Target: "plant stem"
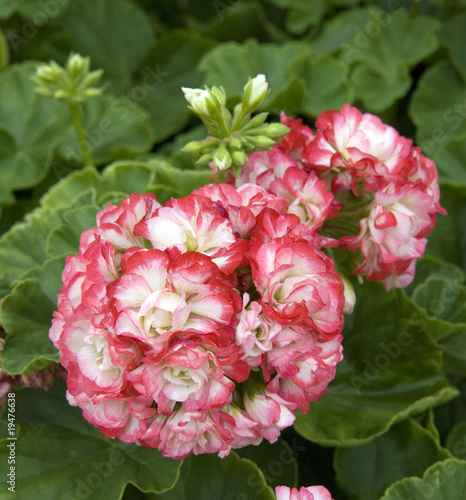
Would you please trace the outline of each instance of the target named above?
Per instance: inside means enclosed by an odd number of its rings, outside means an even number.
[[[214,181],[214,184],[224,183],[226,181],[228,173],[228,170],[218,170]]]
[[[93,166],[94,164],[90,151],[88,143],[85,135],[83,121],[80,112],[79,103],[69,103],[70,108],[74,125],[81,150],[85,167],[86,166]]]

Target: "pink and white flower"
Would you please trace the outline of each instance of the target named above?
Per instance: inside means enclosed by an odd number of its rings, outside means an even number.
[[[277,486],[275,489],[276,499],[279,500],[332,500],[330,492],[326,488],[322,486],[301,487],[299,490],[296,488],[291,488],[284,486]]]

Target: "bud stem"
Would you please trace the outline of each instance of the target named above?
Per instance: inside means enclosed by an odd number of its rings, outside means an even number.
[[[80,111],[79,104],[70,102],[69,105],[72,116],[73,122],[78,140],[81,150],[85,167],[86,166],[93,166],[94,164],[87,140],[85,134],[84,127]]]

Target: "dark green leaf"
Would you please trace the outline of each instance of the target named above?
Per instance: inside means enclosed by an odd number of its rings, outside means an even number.
[[[440,36],[441,43],[449,49],[451,62],[455,65],[456,69],[461,73],[464,79],[466,79],[466,54],[464,50],[464,34],[466,30],[466,12],[459,12],[453,17],[446,22],[445,22],[439,34]]]
[[[462,421],[457,424],[451,431],[447,439],[446,445],[451,452],[457,457],[463,460],[466,460],[466,421]]]
[[[135,103],[129,100],[118,99],[108,95],[103,95],[89,100],[83,106],[82,113],[85,133],[93,159],[97,165],[121,158],[128,158],[147,151],[151,148],[154,133],[150,125],[148,113]],[[68,163],[82,163],[82,158],[81,150],[74,130],[58,148],[57,153]]]
[[[233,451],[226,457],[221,459],[214,455],[189,456],[183,463],[178,480],[173,488],[165,493],[148,495],[148,500],[191,500],[195,491],[196,497],[200,499],[245,500],[250,498],[256,500],[274,500],[275,496],[267,485],[261,472],[254,463],[249,460],[238,457]]]
[[[354,313],[348,317],[344,332],[344,360],[339,364],[335,378],[330,384],[326,394],[311,404],[310,412],[304,416],[298,416],[295,427],[298,432],[309,440],[325,445],[351,446],[368,443],[376,436],[385,432],[394,424],[413,414],[418,413],[449,400],[458,393],[450,386],[442,371],[442,350],[434,344],[425,330],[427,324],[418,321],[404,296],[399,291],[385,292],[380,285],[366,282],[358,293]]]
[[[125,0],[95,0],[91,2],[84,0],[74,0],[66,13],[59,21],[69,34],[71,46],[84,56],[90,56],[92,67],[96,69],[101,68],[105,69],[103,79],[112,83],[112,90],[121,91],[130,86],[132,73],[140,66],[155,40],[150,20],[142,9],[138,7],[136,3]]]
[[[427,470],[422,479],[418,478],[406,478],[394,484],[388,489],[380,500],[406,500],[412,498],[429,498],[429,500],[449,500],[466,498],[466,462],[455,459],[450,459],[433,465]]]
[[[79,409],[69,406],[66,400],[64,383],[57,380],[53,388],[47,393],[39,389],[24,389],[18,392],[16,399],[16,423],[20,430],[16,446],[16,495],[23,500],[62,500],[66,498],[90,498],[102,500],[116,500],[122,497],[126,484],[131,483],[146,491],[158,492],[171,488],[177,479],[180,461],[164,458],[158,450],[138,446],[107,438],[94,427],[85,421]],[[9,450],[3,440],[0,452],[2,477],[6,477],[6,469]]]
[[[295,487],[298,479],[298,465],[291,448],[286,441],[280,439],[273,444],[265,440],[258,446],[248,446],[235,451],[241,458],[247,458],[254,462],[261,470],[266,480],[267,484],[274,488],[280,485],[285,485],[289,487]]]
[[[142,106],[149,112],[155,135],[155,140],[159,141],[167,138],[182,128],[188,120],[190,115],[181,87],[187,87],[196,88],[202,86],[203,80],[201,73],[197,69],[197,65],[204,53],[214,45],[214,41],[193,32],[181,31],[172,31],[160,39],[149,55],[144,68],[139,71],[135,79],[135,84],[127,96]]]
[[[287,10],[286,26],[289,31],[294,34],[299,35],[306,31],[310,27],[320,22],[325,12],[326,4],[326,0],[319,0],[311,2],[304,0],[271,0],[274,4]]]
[[[55,100],[42,97],[35,93],[33,84],[30,80],[31,75],[35,72],[36,64],[32,63],[24,63],[10,66],[0,75],[0,94],[2,98],[0,102],[0,187],[0,204],[12,201],[10,191],[34,186],[46,176],[52,160],[54,149],[69,131],[70,115],[66,105]]]
[[[466,330],[464,327],[462,330],[453,333],[440,340],[440,344],[445,351],[444,362],[445,368],[447,372],[454,373],[466,377]]]
[[[439,444],[428,431],[411,419],[407,419],[393,427],[386,433],[378,437],[369,444],[359,447],[337,449],[334,458],[334,467],[337,474],[336,478],[339,485],[350,497],[359,500],[372,500],[381,496],[387,487],[396,481],[409,476],[421,476],[428,467],[438,461],[452,457],[447,451],[440,448]]]

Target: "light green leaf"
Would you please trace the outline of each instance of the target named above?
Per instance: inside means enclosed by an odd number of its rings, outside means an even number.
[[[291,448],[287,442],[282,439],[280,439],[272,444],[265,440],[258,446],[247,446],[235,451],[240,457],[249,459],[257,465],[261,470],[266,480],[267,484],[273,488],[277,486],[284,485],[291,487],[295,487],[298,479],[298,465]]]
[[[107,438],[83,418],[80,409],[69,406],[66,400],[64,382],[56,380],[54,387],[47,392],[39,389],[25,389],[18,391],[16,398],[16,422],[19,435],[16,444],[16,496],[24,500],[34,500],[38,498],[50,500],[62,500],[66,498],[90,498],[102,500],[116,500],[121,498],[126,485],[131,482],[144,491],[160,492],[172,487],[177,479],[181,462],[164,458],[158,450],[125,443]],[[6,477],[7,460],[9,450],[4,439],[0,449],[2,477]]]
[[[85,133],[91,152],[94,161],[97,165],[121,158],[128,158],[150,150],[152,144],[153,134],[148,113],[132,101],[115,98],[109,95],[103,95],[91,99],[84,104],[82,111]],[[82,163],[82,153],[74,130],[60,145],[57,150],[58,154],[68,163]]]
[[[197,88],[203,85],[203,76],[197,69],[197,65],[204,53],[214,46],[215,41],[194,32],[173,30],[160,39],[148,56],[145,67],[140,70],[136,76],[134,85],[127,96],[142,106],[149,112],[155,135],[155,140],[159,141],[167,138],[182,128],[188,121],[190,114],[181,87]]]
[[[46,241],[50,232],[61,223],[61,217],[57,212],[38,209],[26,216],[25,221],[15,224],[8,233],[5,233],[0,240],[0,298],[9,293],[12,282],[16,280],[27,271],[35,267],[42,265],[49,257],[46,251]]]
[[[165,493],[148,495],[148,500],[192,500],[194,490],[196,497],[200,499],[245,500],[250,498],[256,500],[274,500],[275,496],[270,487],[268,487],[261,472],[254,463],[247,459],[239,458],[235,452],[231,452],[227,457],[221,459],[214,455],[189,456],[183,463],[178,480],[173,488]]]
[[[36,64],[29,62],[10,66],[0,76],[0,134],[0,203],[12,202],[10,191],[34,186],[46,176],[52,160],[54,149],[68,132],[71,119],[66,105],[55,100],[43,98],[35,93],[30,78],[35,71]]]
[[[37,278],[25,279],[17,283],[12,292],[2,302],[0,309],[1,322],[7,335],[7,341],[4,349],[1,353],[2,366],[8,373],[13,374],[29,373],[43,369],[51,363],[59,361],[58,351],[54,348],[48,336],[53,312],[57,306],[56,295],[60,292],[61,282],[61,271],[64,266],[64,257],[46,262]],[[53,300],[50,296],[53,288],[56,292]],[[42,284],[42,279],[47,280],[47,284]]]
[[[394,484],[386,490],[385,495],[379,500],[406,500],[410,498],[429,498],[429,500],[449,500],[466,498],[466,462],[455,459],[449,459],[431,466],[425,473],[422,479],[418,478],[406,478]]]
[[[338,366],[336,376],[323,396],[311,404],[309,413],[298,417],[295,424],[296,430],[307,439],[324,445],[351,446],[368,443],[378,435],[383,434],[394,424],[410,416],[447,401],[458,393],[448,382],[442,370],[442,350],[434,344],[425,330],[425,324],[413,320],[412,311],[406,298],[399,291],[385,292],[379,284],[367,282],[358,290],[355,311],[347,318],[343,340],[344,359]]]
[[[300,109],[303,97],[302,90],[296,76],[301,71],[309,55],[309,48],[304,42],[287,42],[280,45],[276,44],[259,44],[253,40],[240,44],[233,42],[222,44],[210,51],[202,60],[199,67],[204,74],[207,85],[222,85],[225,89],[228,99],[239,100],[242,95],[244,86],[249,78],[261,74],[265,74],[271,92],[266,102],[266,109],[279,112],[282,108],[287,114],[292,114]]]
[[[100,208],[102,208],[95,205],[86,205],[68,210],[64,212],[62,218],[63,222],[49,234],[46,244],[46,251],[51,256],[78,254],[81,233],[86,230],[96,226],[96,215]]]
[[[417,127],[416,138],[424,154],[431,156],[440,147],[456,136],[466,133],[466,122],[465,118],[466,108],[466,88],[463,80],[456,70],[445,60],[441,60],[425,71],[419,81],[410,103],[408,111],[411,118]],[[441,168],[451,172],[451,167],[443,164]]]
[[[15,11],[17,9],[13,0],[0,0],[0,18],[5,19],[9,18]]]
[[[378,437],[368,445],[352,448],[341,448],[336,450],[334,457],[334,465],[338,485],[352,498],[359,500],[372,500],[381,496],[387,487],[396,481],[408,476],[421,476],[428,467],[434,463],[451,457],[447,450],[440,448],[439,444],[426,429],[410,418],[392,427],[387,433]]]
[[[64,16],[60,19],[60,23],[69,34],[70,42],[73,49],[85,56],[91,56],[92,69],[104,68],[104,81],[112,81],[111,90],[118,92],[128,88],[131,83],[131,75],[143,62],[155,40],[150,20],[143,10],[136,3],[125,0],[95,0],[91,2],[84,0],[74,0]]]

